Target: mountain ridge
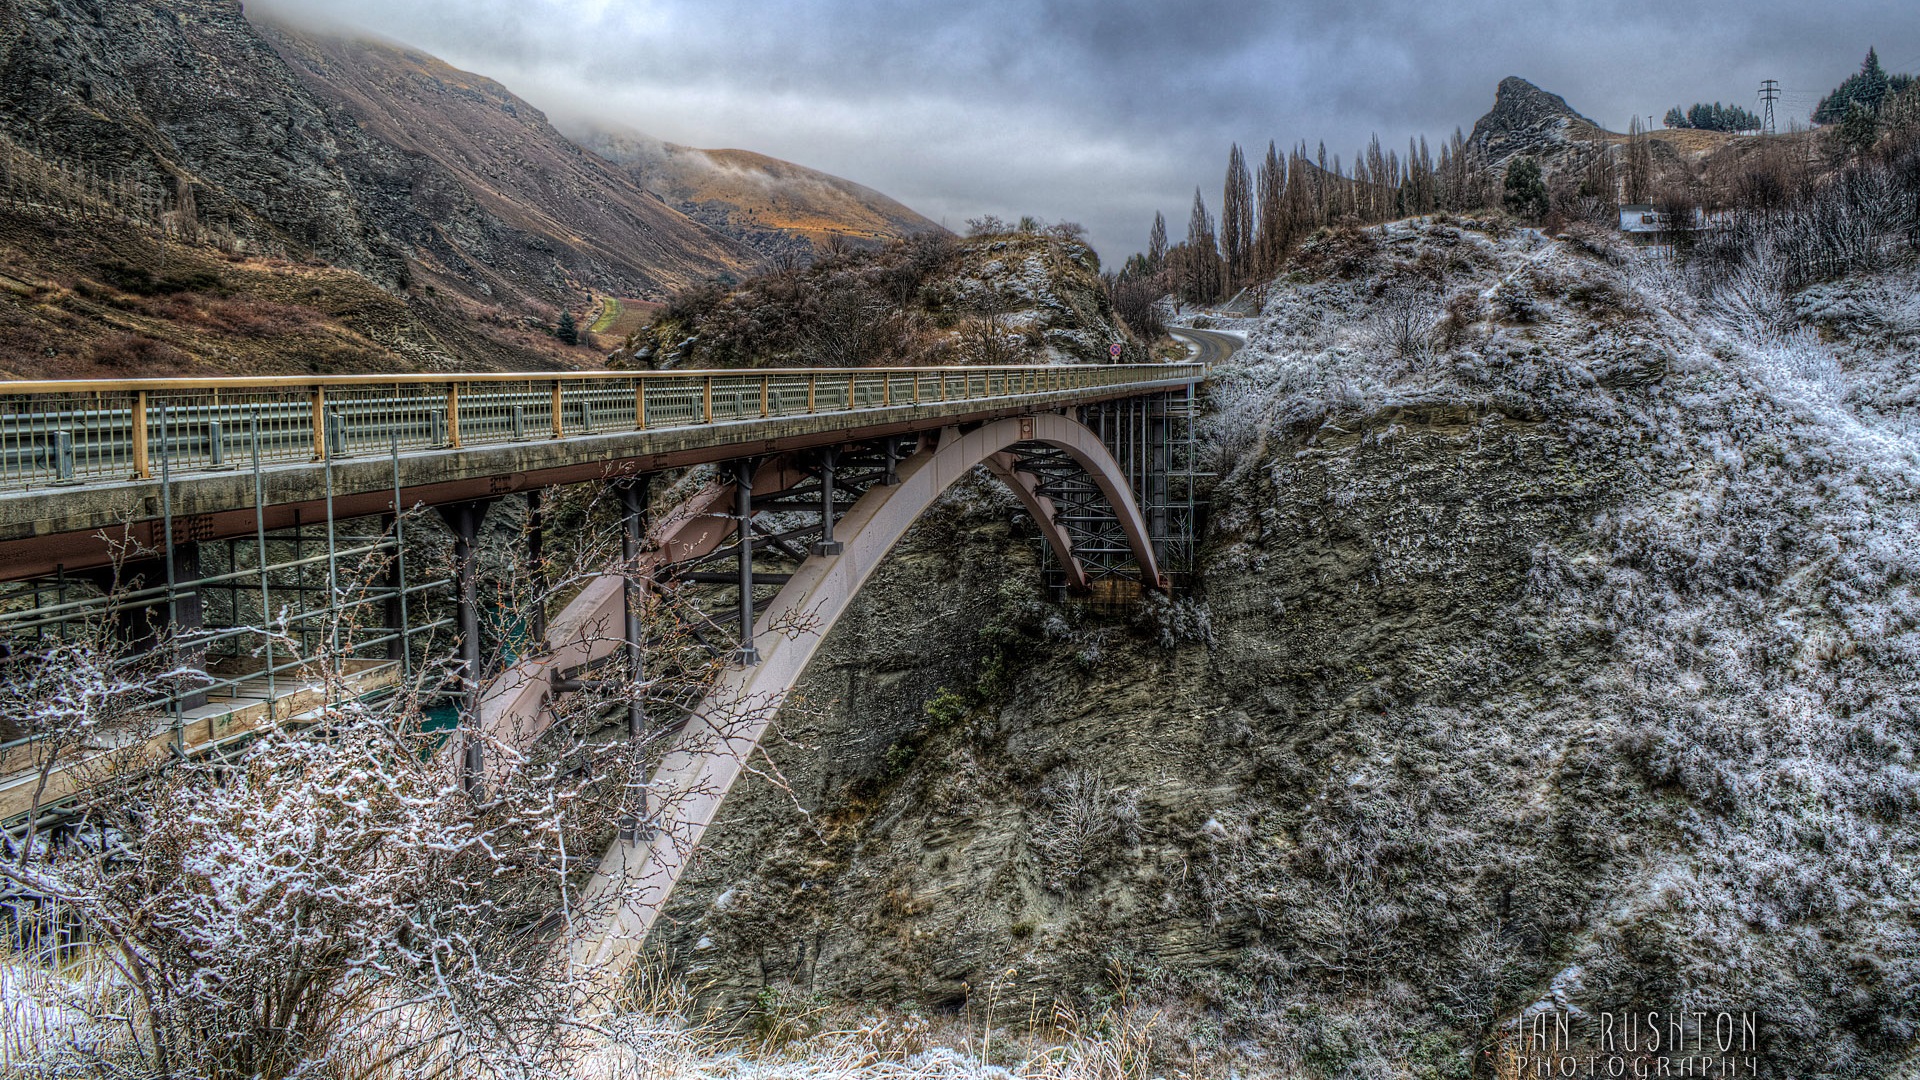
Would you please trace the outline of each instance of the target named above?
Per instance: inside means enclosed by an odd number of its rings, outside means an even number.
[[[826,251],[836,237],[858,244],[871,244],[943,231],[943,227],[876,189],[835,175],[750,150],[696,148],[672,143],[617,125],[587,123],[571,136],[586,150],[615,164],[639,185],[694,218],[770,256],[786,254],[804,256]]]
[[[322,35],[279,23],[255,21],[262,35],[340,122],[366,134],[375,146],[344,160],[351,177],[378,207],[388,230],[406,239],[430,277],[488,298],[519,292],[525,300],[566,305],[583,291],[656,299],[714,275],[746,273],[759,259],[758,254],[666,206],[553,128],[542,112],[491,79],[458,69],[422,51],[372,38]]]

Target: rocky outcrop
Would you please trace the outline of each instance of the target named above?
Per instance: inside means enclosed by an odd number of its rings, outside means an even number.
[[[1036,230],[953,238],[943,232],[920,235],[882,249],[846,251],[806,265],[766,272],[729,289],[713,288],[680,298],[622,345],[617,360],[648,367],[825,366],[979,363],[1106,363],[1111,345],[1121,344],[1129,362],[1147,359],[1147,347],[1121,327],[1100,277],[1098,255],[1070,230]]]
[[[1543,160],[1556,158],[1565,152],[1575,139],[1584,139],[1602,131],[1599,125],[1574,111],[1561,96],[1548,92],[1517,76],[1509,76],[1499,83],[1493,108],[1476,122],[1467,145],[1497,166],[1522,153]]]

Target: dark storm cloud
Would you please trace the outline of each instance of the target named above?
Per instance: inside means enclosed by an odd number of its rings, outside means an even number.
[[[1856,66],[1870,43],[1897,70],[1920,69],[1920,34],[1907,3],[1887,0],[1841,5],[1643,0],[1443,3],[1412,0],[1307,0],[1303,2],[1076,0],[880,4],[838,0],[785,4],[724,0],[255,0],[251,7],[286,17],[363,27],[497,79],[567,123],[599,118],[687,144],[755,149],[865,182],[954,227],[983,212],[1083,220],[1109,260],[1139,247],[1156,208],[1178,228],[1197,185],[1215,206],[1228,145],[1321,140],[1346,159],[1375,131],[1389,147],[1467,127],[1491,105],[1495,83],[1509,73],[1528,77],[1610,128],[1701,99],[1752,105],[1760,78],[1781,79],[1791,114],[1803,118],[1816,98]]]

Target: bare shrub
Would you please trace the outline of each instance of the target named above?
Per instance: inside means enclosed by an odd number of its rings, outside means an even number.
[[[1136,796],[1111,790],[1097,772],[1071,767],[1050,778],[1036,793],[1039,811],[1029,824],[1029,841],[1041,863],[1047,888],[1059,893],[1070,892],[1090,874],[1110,864],[1122,845],[1132,842],[1139,822]]]
[[[1472,328],[1486,317],[1486,305],[1476,290],[1470,288],[1456,292],[1446,300],[1444,307],[1445,314],[1437,328],[1438,338],[1444,347],[1452,348],[1466,340]]]
[[[1169,292],[1158,278],[1120,277],[1107,282],[1115,313],[1140,338],[1150,341],[1165,336],[1166,329],[1159,302]]]
[[[1495,291],[1494,300],[1502,317],[1509,322],[1524,324],[1538,321],[1542,314],[1541,306],[1534,290],[1528,282],[1519,278],[1515,278],[1504,283]]]
[[[117,333],[94,342],[87,348],[86,359],[97,365],[126,372],[130,374],[165,368],[174,368],[186,364],[189,359],[186,354],[166,343],[150,336],[136,333]]]
[[[1414,284],[1403,282],[1390,285],[1382,291],[1375,301],[1368,319],[1368,335],[1375,348],[1393,358],[1410,362],[1421,361],[1431,357],[1434,333],[1441,321],[1441,313],[1432,290]]]

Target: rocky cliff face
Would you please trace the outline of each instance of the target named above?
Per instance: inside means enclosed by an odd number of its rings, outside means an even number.
[[[1503,164],[1514,156],[1525,154],[1540,159],[1554,158],[1565,152],[1575,140],[1582,140],[1605,132],[1600,126],[1573,110],[1561,96],[1548,92],[1517,76],[1509,76],[1499,83],[1493,108],[1475,123],[1467,144],[1494,164]]]
[[[1757,1008],[1771,1066],[1784,1075],[1881,1076],[1914,1053],[1916,932],[1904,884],[1920,859],[1912,671],[1920,669],[1920,444],[1856,406],[1849,380],[1897,379],[1898,363],[1838,365],[1822,343],[1716,320],[1661,276],[1596,240],[1566,245],[1453,223],[1406,224],[1318,241],[1254,327],[1252,349],[1212,387],[1219,472],[1199,598],[1118,621],[1042,602],[1017,514],[983,490],[950,500],[947,518],[911,537],[833,638],[769,753],[792,790],[755,780],[736,793],[658,933],[658,945],[714,1008],[780,998],[1014,1008],[1066,998],[1160,1003],[1183,1062],[1253,1065],[1280,1075],[1466,1075],[1501,1025],[1541,1002],[1583,1009]],[[1398,345],[1391,312],[1409,303],[1436,325],[1433,351]]]
[[[106,178],[127,182],[268,249],[306,253],[393,285],[404,277],[403,254],[367,215],[338,159],[347,151],[326,113],[246,21],[238,4],[229,0],[180,0],[168,3],[106,3],[89,0],[7,0],[0,13],[0,132],[39,155],[87,168]]]

